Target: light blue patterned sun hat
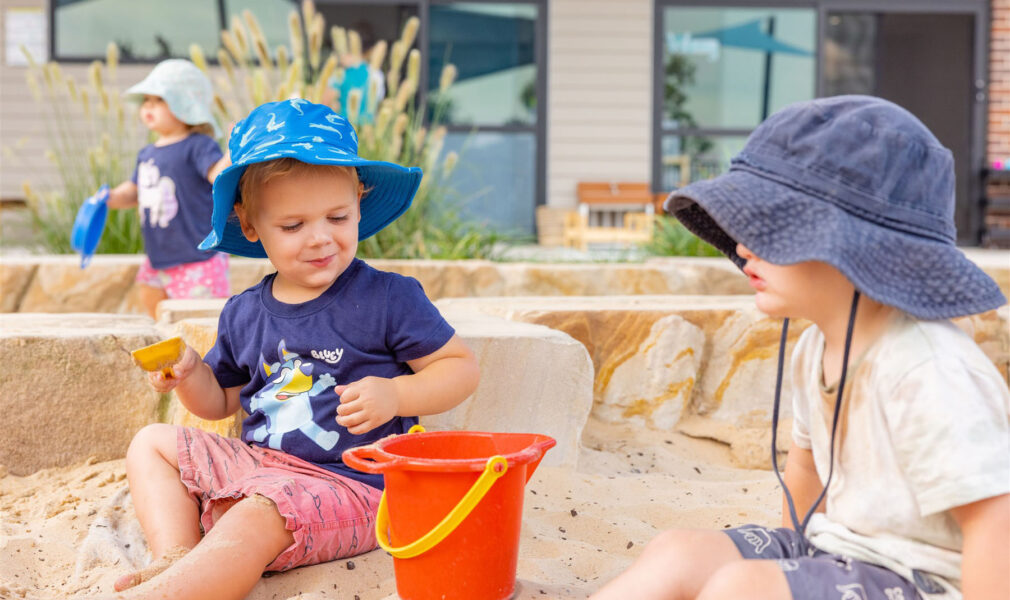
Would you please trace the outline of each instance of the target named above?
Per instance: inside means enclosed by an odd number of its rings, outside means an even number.
[[[183,59],[169,59],[158,63],[145,79],[126,90],[125,94],[129,99],[142,100],[144,95],[158,96],[164,100],[175,117],[187,125],[212,124],[216,138],[222,136],[211,109],[214,95],[212,84],[205,74],[190,61]]]
[[[239,182],[248,165],[283,158],[292,158],[308,164],[356,167],[360,181],[368,192],[362,197],[360,207],[359,240],[367,239],[404,213],[409,207],[422,179],[422,169],[358,157],[358,140],[351,123],[328,107],[299,98],[264,104],[256,108],[233,128],[229,142],[231,165],[219,174],[213,185],[212,231],[198,247],[202,250],[214,249],[246,257],[263,258],[267,256],[260,242],[249,242],[243,234],[233,207],[240,198]]]

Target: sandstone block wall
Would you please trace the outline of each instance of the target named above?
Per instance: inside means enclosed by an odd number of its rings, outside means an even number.
[[[727,260],[700,258],[651,259],[643,263],[605,263],[593,264],[553,263],[503,263],[480,260],[441,261],[431,260],[368,260],[376,268],[416,277],[430,298],[532,295],[558,296],[567,295],[685,294],[728,294],[751,293],[746,279]],[[0,312],[96,312],[144,314],[133,279],[144,257],[137,255],[97,255],[87,269],[81,270],[78,257],[71,255],[0,257]],[[239,293],[258,282],[273,269],[268,261],[232,257],[230,261],[230,285],[232,293]]]
[[[123,456],[134,433],[144,425],[159,421],[165,400],[150,388],[145,374],[134,365],[128,350],[156,342],[159,338],[149,319],[129,316],[90,314],[19,314],[0,316],[0,414],[4,414],[4,433],[0,437],[0,465],[5,465],[13,474],[24,475],[42,468],[78,463],[91,456],[104,461]]]
[[[629,296],[625,297],[529,297],[444,299],[435,303],[443,312],[480,312],[518,321],[543,325],[568,333],[586,347],[595,367],[593,414],[609,422],[631,422],[658,429],[671,429],[728,443],[740,465],[769,468],[770,428],[781,321],[769,318],[755,308],[752,298],[740,296],[708,297]],[[1010,306],[999,310],[954,321],[979,344],[1003,375],[1010,382]],[[791,403],[781,403],[780,448],[788,449]],[[786,350],[787,362],[797,338],[810,323],[791,322]],[[790,399],[791,381],[786,377],[781,398]]]
[[[226,436],[238,436],[244,413],[219,421],[204,421],[187,412],[172,394],[163,396],[151,390],[145,373],[135,366],[129,352],[173,335],[180,335],[202,355],[213,345],[218,319],[207,317],[157,324],[145,317],[95,314],[0,314],[0,406],[8,429],[0,439],[0,468],[21,476],[43,468],[73,464],[92,456],[103,461],[124,456],[132,436],[143,426],[157,421],[197,427]],[[556,438],[559,444],[547,454],[545,465],[575,466],[581,433],[592,407],[593,367],[584,346],[566,334],[539,325],[511,322],[488,315],[468,314],[448,318],[478,357],[483,375],[474,395],[452,411],[421,420],[430,429],[460,429],[543,433]]]

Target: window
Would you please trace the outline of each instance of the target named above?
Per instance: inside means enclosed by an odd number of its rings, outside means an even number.
[[[665,191],[691,181],[713,177],[726,170],[730,160],[742,147],[749,132],[767,116],[787,104],[813,98],[815,94],[816,13],[813,8],[703,7],[666,5],[657,8],[661,31],[656,72],[657,102],[657,159],[654,163],[655,185]]]
[[[537,68],[534,55],[535,29],[537,10],[535,5],[511,4],[460,4],[432,6],[429,51],[429,89],[437,90],[443,66],[449,62],[459,70],[456,81],[444,100],[445,119],[453,124],[504,125],[530,125],[536,122],[536,82]]]
[[[153,0],[53,0],[53,14],[52,55],[54,60],[89,60],[104,56],[109,41],[118,43],[123,61],[157,61],[172,57],[187,57],[190,43],[197,43],[210,53],[215,53],[219,45],[220,22],[217,3],[204,0],[173,0],[169,2]]]
[[[361,35],[365,52],[375,40],[397,40],[407,20],[415,15],[422,22],[414,45],[422,51],[420,96],[427,120],[445,124],[448,129],[444,149],[460,151],[460,160],[450,179],[459,196],[461,213],[495,227],[528,233],[533,231],[535,206],[545,201],[545,177],[546,0],[469,0],[315,0],[316,9],[328,24],[323,43],[323,60],[331,50],[330,26],[354,29]],[[52,41],[54,60],[92,60],[104,56],[107,43],[114,40],[121,48],[123,62],[155,62],[171,57],[188,58],[191,43],[201,44],[208,60],[213,62],[221,45],[220,32],[247,9],[256,16],[272,54],[279,45],[289,45],[289,12],[301,9],[301,0],[53,0]],[[437,95],[442,71],[448,62],[458,71],[454,85],[442,96]]]
[[[460,151],[460,162],[450,180],[459,194],[463,215],[484,220],[495,227],[532,234],[534,223],[534,208],[543,194],[545,124],[539,114],[545,78],[537,59],[538,52],[543,52],[545,3],[541,2],[442,2],[431,5],[428,61],[429,112],[448,125],[446,149]],[[449,62],[458,69],[456,81],[444,96],[436,95],[443,68]]]
[[[242,13],[246,10],[250,10],[255,16],[261,28],[272,56],[276,58],[275,51],[278,45],[290,46],[290,37],[288,23],[289,13],[293,10],[300,10],[300,3],[296,0],[223,0],[227,21],[224,26],[229,27],[234,17],[242,18]]]

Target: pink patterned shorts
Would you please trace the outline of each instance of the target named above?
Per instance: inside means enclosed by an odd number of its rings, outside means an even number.
[[[356,555],[373,550],[377,545],[373,526],[382,491],[368,485],[326,470],[284,452],[249,445],[236,438],[228,438],[193,428],[179,427],[177,439],[178,460],[181,478],[192,496],[200,505],[201,523],[205,532],[238,500],[256,493],[273,501],[294,537],[294,543],[280,554],[265,570],[282,571]]]
[[[204,261],[180,264],[166,269],[156,269],[152,267],[149,258],[145,258],[136,275],[136,282],[155,288],[163,289],[169,298],[224,298],[230,295],[228,276],[228,255],[224,253],[217,253],[211,258]]]

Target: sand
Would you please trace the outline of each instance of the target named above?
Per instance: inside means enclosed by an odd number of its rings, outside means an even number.
[[[591,421],[585,431],[578,470],[541,467],[527,485],[518,569],[517,600],[585,598],[629,565],[653,536],[667,528],[688,527],[719,529],[746,523],[778,524],[781,498],[771,472],[736,468],[725,445],[678,434]],[[0,598],[47,598],[112,592],[112,584],[119,575],[147,564],[146,547],[129,498],[123,460],[98,463],[91,461],[72,467],[44,470],[26,477],[0,476]],[[259,600],[342,598],[364,600],[391,600],[396,598],[392,559],[379,550],[352,558],[262,578],[247,598]]]

